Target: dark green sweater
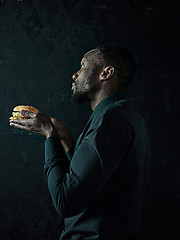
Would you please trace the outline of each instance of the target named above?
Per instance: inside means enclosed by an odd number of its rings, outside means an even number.
[[[92,114],[82,133],[78,139],[74,150],[65,154],[59,138],[54,137],[48,138],[45,143],[45,176],[47,180],[50,193],[55,207],[62,218],[64,218],[64,230],[59,238],[62,240],[98,239],[107,240],[128,240],[137,238],[140,227],[143,193],[144,179],[146,171],[147,161],[149,149],[149,142],[148,135],[145,123],[143,119],[130,103],[125,98],[125,94],[120,93],[116,93],[100,102]]]

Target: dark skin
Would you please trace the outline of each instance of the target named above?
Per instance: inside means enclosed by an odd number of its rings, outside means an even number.
[[[115,69],[111,66],[99,66],[94,62],[90,59],[86,58],[86,54],[81,61],[81,67],[79,71],[78,71],[72,76],[73,80],[72,89],[73,93],[77,91],[82,91],[90,102],[93,111],[97,105],[105,98],[114,93],[118,91],[117,88]],[[63,146],[66,152],[74,147],[75,142],[71,134],[67,128],[62,121],[56,118],[49,117],[41,113],[35,113],[22,110],[21,114],[29,118],[25,120],[10,120],[10,126],[12,126],[24,130],[37,133],[42,135],[47,138],[52,137],[59,137]]]

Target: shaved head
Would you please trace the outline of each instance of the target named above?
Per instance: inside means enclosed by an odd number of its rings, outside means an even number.
[[[136,69],[136,64],[134,59],[130,52],[125,48],[121,47],[101,46],[87,52],[84,56],[84,58],[88,59],[88,61],[92,61],[96,63],[98,65],[102,67],[110,66],[114,67],[117,78],[119,89],[126,91],[129,85],[132,81],[135,75]]]

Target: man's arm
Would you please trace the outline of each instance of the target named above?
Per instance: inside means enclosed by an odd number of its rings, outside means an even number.
[[[48,184],[49,189],[54,205],[58,212],[63,217],[70,217],[83,211],[101,192],[114,172],[120,164],[126,153],[132,139],[132,135],[126,122],[122,119],[113,119],[108,115],[105,116],[101,125],[99,128],[90,133],[90,135],[85,137],[74,154],[71,162],[69,168],[67,167],[65,157],[62,152],[56,151],[60,144],[60,140],[53,138],[46,139],[45,147],[46,153],[45,174]]]
[[[22,110],[24,111],[21,111],[21,114],[27,117],[28,117],[28,119],[22,120],[23,119],[18,120],[12,119],[10,121],[10,126],[12,126],[25,130],[43,135],[47,138],[51,137],[55,137],[59,136],[59,137],[64,148],[66,152],[70,151],[74,148],[75,142],[72,136],[69,131],[65,125],[62,121],[52,117],[49,117],[41,113],[37,113],[26,111]]]
[[[79,213],[85,209],[98,195],[102,190],[113,173],[117,168],[122,160],[131,142],[132,136],[127,125],[127,122],[122,119],[117,119],[117,117],[106,114],[100,127],[96,129],[83,139],[83,140],[74,154],[71,163],[68,161],[61,143],[59,135],[55,127],[50,118],[40,113],[36,114],[28,112],[23,113],[30,118],[27,120],[11,120],[9,125],[44,135],[47,139],[45,143],[45,175],[47,180],[50,193],[54,204],[59,214],[63,217],[69,217]]]

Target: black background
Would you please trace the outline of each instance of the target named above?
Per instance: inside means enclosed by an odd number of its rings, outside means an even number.
[[[180,84],[178,71],[179,55],[179,22],[178,17],[179,13],[178,4],[171,2],[132,0],[91,1],[87,0],[80,1],[74,0],[18,0],[1,0],[0,11],[0,147],[0,239],[49,240],[59,239],[61,221],[52,204],[43,175],[44,147],[44,137],[18,130],[9,126],[8,119],[14,106],[22,104],[35,106],[45,114],[61,118],[71,130],[76,139],[92,111],[87,103],[80,105],[72,105],[71,100],[71,76],[79,67],[81,58],[85,52],[102,44],[121,45],[128,47],[135,57],[138,65],[138,69],[136,77],[128,92],[128,96],[145,119],[148,127],[151,144],[151,157],[148,183],[146,187],[142,226],[142,240],[167,239],[180,239],[180,228],[179,224],[180,212],[180,173],[178,132],[179,122],[178,116],[179,104],[179,88]]]

